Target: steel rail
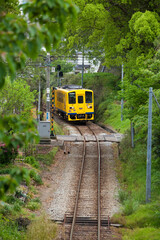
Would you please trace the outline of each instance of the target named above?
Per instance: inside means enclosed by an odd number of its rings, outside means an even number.
[[[95,137],[97,142],[98,158],[98,177],[97,181],[98,187],[97,191],[98,197],[97,203],[98,205],[98,210],[97,208],[98,214],[98,240],[102,239],[101,238],[101,189],[100,191],[101,187],[101,179],[100,181],[101,177],[101,154],[99,141],[96,135],[92,129],[88,126],[89,129],[91,130]]]
[[[99,141],[96,135],[92,129],[88,126],[87,126],[91,131],[95,137],[95,138],[97,142],[97,148],[98,154],[97,152],[98,162],[98,173],[97,186],[98,184],[97,191],[97,211],[98,215],[97,219],[98,225],[98,240],[102,239],[101,238],[101,198],[100,200],[101,193],[100,188],[101,190],[101,180],[100,182],[101,174],[101,157],[100,146]],[[74,212],[71,229],[70,236],[70,240],[72,240],[73,236],[74,227],[76,222],[76,218],[78,205],[78,202],[80,190],[82,179],[83,172],[85,159],[86,153],[86,143],[85,138],[84,136],[83,154],[82,164],[81,167],[80,176],[79,180],[77,193],[76,196],[76,201],[75,205]],[[77,127],[76,127],[81,134],[82,136],[82,134],[79,128]]]
[[[84,137],[83,150],[83,157],[81,167],[80,176],[78,186],[76,197],[76,200],[75,205],[73,218],[72,223],[70,235],[70,240],[72,240],[73,236],[74,228],[76,220],[77,211],[78,207],[78,202],[80,190],[82,179],[83,172],[85,159],[86,151],[86,142]]]

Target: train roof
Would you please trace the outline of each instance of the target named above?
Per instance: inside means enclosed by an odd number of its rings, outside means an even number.
[[[85,89],[81,87],[83,86],[77,85],[66,85],[59,87],[55,87],[55,89],[63,89],[67,91],[78,90],[83,90],[81,89],[86,90],[93,91],[89,89]]]
[[[65,85],[60,88],[64,89],[68,89],[70,90],[77,89],[83,89],[82,86],[78,85]]]

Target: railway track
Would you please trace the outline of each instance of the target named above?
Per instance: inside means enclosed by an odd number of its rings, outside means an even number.
[[[71,222],[71,227],[69,239],[71,240],[75,239],[94,239],[101,240],[101,158],[100,145],[97,137],[93,130],[88,126],[76,126],[81,135],[84,136],[82,161],[79,179],[78,184],[76,197],[74,210],[73,217],[67,218],[67,223]],[[92,146],[87,145],[87,138],[88,134],[93,136],[93,141]],[[85,212],[83,208],[86,208],[86,214],[90,208],[90,217],[84,217],[80,216]],[[81,230],[76,225],[88,226],[88,230],[86,233],[84,230],[84,228]],[[95,157],[91,156],[87,153],[94,152]],[[91,191],[87,191],[88,186],[90,186]],[[107,223],[103,221],[103,226],[107,224]],[[94,149],[92,152],[90,148]],[[83,235],[81,231],[84,231]]]
[[[106,141],[106,138],[110,140],[113,136],[95,124],[89,122],[85,125],[69,124],[68,136],[58,136],[58,140],[64,142],[64,153],[65,159],[63,162],[63,171],[61,176],[61,180],[58,181],[58,186],[53,199],[49,208],[49,210],[52,220],[63,223],[63,231],[61,237],[57,238],[57,240],[100,240],[119,240],[121,239],[115,227],[119,227],[118,224],[114,224],[110,222],[109,216],[113,216],[114,213],[118,211],[119,207],[116,197],[118,185],[115,172],[115,160],[118,153],[118,145],[116,142]]]

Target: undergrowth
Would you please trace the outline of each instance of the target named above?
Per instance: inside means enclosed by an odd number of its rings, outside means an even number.
[[[111,126],[117,131],[121,133],[125,133],[130,127],[130,121],[129,119],[125,119],[123,115],[123,121],[121,121],[121,106],[119,102],[116,102],[109,104],[107,110],[106,109],[103,115],[103,119],[104,123]],[[101,105],[100,106],[101,108]]]
[[[152,161],[152,188],[151,203],[146,204],[145,200],[146,190],[146,159],[147,153],[146,151],[147,147],[145,141],[135,141],[135,149],[131,148],[131,138],[130,134],[127,134],[120,144],[120,151],[121,171],[122,171],[119,175],[119,179],[121,183],[121,189],[119,192],[119,200],[122,205],[120,213],[113,216],[112,221],[117,222],[124,225],[125,228],[122,230],[123,240],[142,240],[147,239],[156,240],[160,239],[160,214],[159,191],[156,190],[159,186],[157,181],[155,181],[155,175],[158,176],[159,172],[158,168],[155,167],[154,160],[154,155]]]
[[[38,218],[36,219],[29,225],[26,236],[26,240],[44,240],[51,240],[55,238],[56,234],[56,228],[57,230],[55,223],[54,223],[50,220],[49,220],[45,214],[43,214]]]
[[[10,220],[6,218],[0,214],[0,239],[7,240],[24,240],[24,231],[20,231],[18,230],[18,226],[15,222],[15,221]]]

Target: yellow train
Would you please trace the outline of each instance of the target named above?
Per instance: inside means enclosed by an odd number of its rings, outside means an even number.
[[[81,121],[94,120],[94,94],[92,90],[84,89],[80,86],[74,85],[66,85],[59,88],[58,87],[53,89],[54,99],[54,110],[58,113],[65,119],[69,121]]]

